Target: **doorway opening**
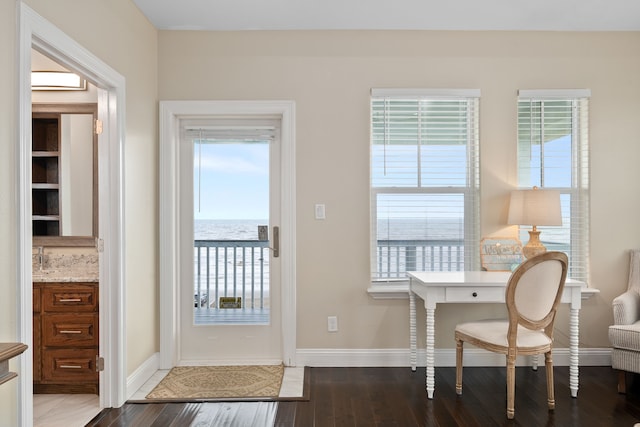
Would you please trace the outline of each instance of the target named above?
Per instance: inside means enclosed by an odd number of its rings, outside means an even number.
[[[160,235],[160,258],[171,261],[162,264],[160,273],[161,339],[160,369],[168,369],[186,361],[204,363],[215,357],[217,363],[239,359],[267,364],[276,359],[288,366],[295,366],[295,196],[294,103],[286,101],[160,101],[161,118],[160,201],[160,227],[167,231]],[[268,246],[264,253],[269,253],[269,321],[257,326],[240,325],[195,325],[194,309],[215,302],[219,307],[221,287],[217,299],[213,287],[208,288],[207,297],[213,292],[214,298],[202,298],[194,287],[195,259],[193,220],[198,193],[196,183],[197,147],[193,142],[183,143],[184,123],[194,118],[224,120],[231,118],[253,121],[250,128],[278,128],[280,144],[269,143],[269,183],[262,191],[268,193],[268,217],[256,217],[259,221],[268,220],[269,224],[253,224],[265,227],[273,237],[278,234],[280,248],[275,248],[275,241],[260,233],[254,243]],[[244,294],[245,302],[235,301],[232,288],[228,286],[229,303],[247,303],[246,298],[253,299],[248,289]],[[235,259],[236,274],[241,266],[252,262]],[[274,119],[279,123],[275,126],[255,121]],[[273,283],[274,271],[279,273],[279,287]],[[227,132],[234,127],[227,124],[217,128]],[[270,327],[276,339],[269,339],[266,330]],[[198,350],[212,344],[216,351]],[[191,288],[181,289],[179,283],[186,283]],[[226,200],[214,199],[220,206]],[[235,296],[243,297],[237,287]],[[234,338],[233,345],[227,345],[230,338]],[[262,344],[257,346],[255,341],[261,339]],[[279,148],[275,156],[273,148]],[[185,224],[184,218],[191,218]]]
[[[101,303],[99,312],[100,332],[99,342],[100,354],[104,361],[104,369],[99,375],[100,407],[119,407],[126,401],[125,390],[126,380],[124,338],[124,241],[122,145],[124,141],[124,129],[125,81],[121,75],[94,56],[72,39],[21,2],[18,7],[20,12],[19,57],[19,137],[17,141],[17,215],[18,222],[16,243],[19,307],[18,338],[21,342],[32,343],[34,327],[33,319],[32,232],[32,165],[31,52],[35,49],[67,68],[84,76],[98,88],[98,116],[104,125],[98,146],[99,172],[98,176],[99,198],[98,202],[99,210],[98,244],[101,251],[99,273]],[[33,425],[33,354],[30,347],[27,354],[20,361],[19,403],[18,424],[28,427]]]

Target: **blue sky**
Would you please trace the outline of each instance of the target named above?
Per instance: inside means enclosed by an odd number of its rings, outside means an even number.
[[[195,144],[194,149],[194,219],[268,219],[269,185],[269,143],[257,143]],[[566,181],[571,176],[566,166],[570,153],[570,136],[545,143],[547,153],[555,153],[548,157],[545,171],[547,187],[567,185]],[[376,180],[393,180],[395,176],[405,178],[415,176],[417,169],[411,166],[411,161],[415,161],[415,153],[407,154],[393,147],[386,147],[391,164],[402,164],[402,173],[395,175],[396,170],[391,165],[388,177],[378,176]],[[464,182],[465,156],[465,146],[460,146],[453,150],[457,155],[451,157],[453,147],[447,147],[449,157],[446,166],[449,176],[461,177]],[[540,174],[535,167],[539,162],[539,151],[532,150],[532,175]],[[374,163],[373,172],[376,176],[381,172],[380,165]],[[427,169],[441,170],[441,166]],[[399,181],[395,185],[403,185]],[[440,158],[435,154],[435,160]],[[423,179],[428,179],[428,173]]]
[[[265,143],[257,143],[202,144],[200,153],[198,144],[194,144],[194,219],[268,219],[269,183],[269,144]]]

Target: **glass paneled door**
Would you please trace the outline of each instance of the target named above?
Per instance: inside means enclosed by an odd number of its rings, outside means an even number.
[[[279,205],[279,121],[258,118],[237,120],[216,118],[205,120],[182,120],[181,133],[181,203],[181,269],[180,364],[209,363],[272,363],[282,360],[279,300],[279,260],[277,256]]]

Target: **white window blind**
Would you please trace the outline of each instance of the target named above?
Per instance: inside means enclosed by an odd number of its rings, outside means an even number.
[[[372,90],[371,107],[371,256],[372,278],[374,282],[406,280],[406,271],[458,271],[466,269],[477,269],[479,265],[479,176],[478,121],[479,91],[443,90],[381,90]]]
[[[588,127],[588,100],[591,93],[587,90],[528,90],[519,92],[518,105],[518,147],[517,151],[518,183],[521,188],[537,187],[560,190],[561,196],[561,204],[563,225],[558,227],[537,227],[541,233],[541,239],[548,250],[557,250],[567,253],[570,261],[569,272],[570,277],[585,281],[589,279],[589,160]],[[520,227],[520,239],[527,242],[529,227]]]

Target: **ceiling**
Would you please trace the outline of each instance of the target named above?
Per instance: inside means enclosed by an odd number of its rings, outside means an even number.
[[[387,0],[132,0],[156,28],[163,30],[403,30],[524,30],[573,31],[640,31],[640,0]]]

